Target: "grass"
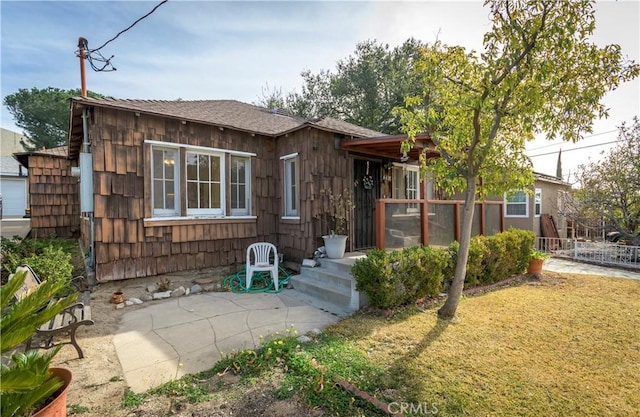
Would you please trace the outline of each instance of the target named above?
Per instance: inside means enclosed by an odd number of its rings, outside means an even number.
[[[436,318],[435,310],[391,322],[376,318],[350,318],[330,330],[349,339],[359,350],[367,352],[372,363],[383,367],[399,397],[397,401],[435,403],[441,415],[502,415],[506,416],[571,415],[636,415],[640,407],[640,345],[640,281],[634,281],[599,277],[547,275],[541,281],[508,288],[462,300],[455,321],[441,321]]]
[[[637,415],[640,405],[640,337],[640,281],[587,276],[547,274],[542,279],[462,299],[456,319],[449,321],[437,320],[437,305],[422,312],[415,308],[408,308],[389,318],[364,314],[357,314],[330,327],[310,344],[300,344],[294,337],[266,341],[257,352],[245,351],[230,355],[210,371],[175,382],[143,395],[159,394],[183,397],[191,402],[204,401],[221,386],[213,381],[225,372],[233,372],[243,376],[238,385],[264,380],[273,381],[275,398],[296,397],[312,407],[322,408],[326,415],[361,416],[385,415],[368,403],[334,385],[333,378],[339,376],[407,415],[490,415],[494,416]],[[125,402],[133,406],[144,397],[130,394]]]

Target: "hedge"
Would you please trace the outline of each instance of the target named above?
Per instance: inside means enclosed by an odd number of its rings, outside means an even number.
[[[446,248],[439,248],[419,246],[390,252],[379,249],[369,251],[366,257],[356,261],[351,271],[356,280],[356,290],[365,292],[372,306],[384,308],[413,303],[421,298],[434,296],[444,290],[445,284],[453,280],[459,245],[457,241]],[[465,282],[465,288],[494,282],[522,272],[526,269],[530,252],[535,240],[534,232],[515,229],[509,230],[489,237],[476,236],[471,239]]]

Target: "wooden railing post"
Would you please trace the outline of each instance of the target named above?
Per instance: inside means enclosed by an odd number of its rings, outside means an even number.
[[[385,215],[386,206],[384,200],[378,199],[376,202],[375,221],[376,247],[379,249],[384,249],[386,244],[385,239]]]

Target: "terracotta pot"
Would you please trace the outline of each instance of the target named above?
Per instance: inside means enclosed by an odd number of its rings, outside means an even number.
[[[544,260],[545,259],[530,259],[528,264],[527,273],[535,275],[537,275],[541,274],[543,266]]]
[[[111,299],[111,303],[118,304],[124,302],[124,297],[122,292],[118,291],[113,293]]]
[[[343,257],[346,249],[346,241],[348,237],[347,235],[332,235],[334,236],[324,235],[323,238],[325,245],[325,249],[327,257],[331,259],[338,259]]]
[[[72,379],[72,374],[70,370],[65,368],[51,367],[50,370],[54,376],[64,381],[63,385],[54,395],[53,400],[40,410],[31,416],[33,417],[65,417],[67,414],[66,408],[67,402],[67,392]]]

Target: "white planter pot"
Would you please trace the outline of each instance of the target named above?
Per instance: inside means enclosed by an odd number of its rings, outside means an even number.
[[[347,235],[336,235],[332,236],[326,235],[323,238],[325,245],[326,254],[328,258],[333,259],[338,259],[343,257],[346,249],[346,241],[348,237]]]

